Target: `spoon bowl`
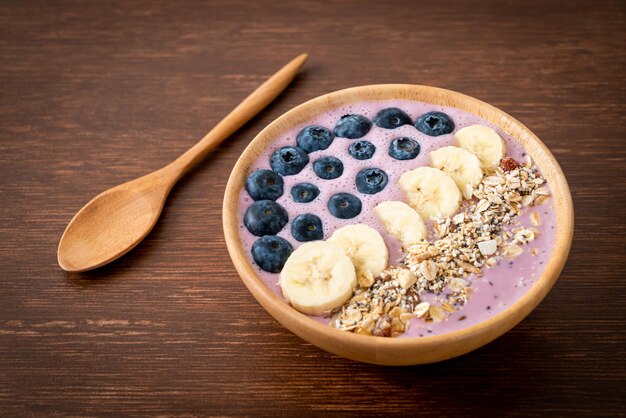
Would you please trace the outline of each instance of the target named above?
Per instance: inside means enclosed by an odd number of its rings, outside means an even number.
[[[83,207],[70,222],[61,239],[58,250],[58,263],[65,271],[80,272],[99,267],[121,256],[136,246],[150,231],[157,221],[173,183],[162,176],[161,172],[157,171],[146,176],[121,184],[98,195]]]

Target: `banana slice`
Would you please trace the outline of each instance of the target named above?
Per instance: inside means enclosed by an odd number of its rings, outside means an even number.
[[[466,149],[453,146],[448,146],[437,149],[429,154],[432,166],[441,170],[449,175],[454,180],[466,199],[470,199],[472,196],[473,187],[480,183],[483,176],[483,172],[481,168],[481,163],[477,156]]]
[[[357,276],[364,274],[371,273],[374,277],[378,277],[383,270],[387,267],[388,255],[388,250],[382,237],[378,231],[364,224],[356,224],[343,227],[335,231],[327,241],[339,245],[351,260],[356,270]]]
[[[481,162],[484,170],[487,172],[495,170],[501,160],[505,156],[506,148],[504,141],[492,128],[481,125],[472,125],[461,129],[456,132],[455,136],[460,146],[475,154]]]
[[[322,315],[340,306],[351,297],[357,284],[355,269],[350,259],[338,244],[322,241],[312,241],[301,245],[288,258],[281,272],[279,281],[284,297],[294,308],[303,313],[313,315]]]
[[[405,203],[400,201],[386,201],[378,204],[374,210],[385,226],[388,232],[397,239],[405,247],[415,244],[426,239],[427,235],[426,226],[420,215],[415,210]]]
[[[399,185],[404,191],[407,197],[409,204],[425,219],[430,219],[434,216],[441,216],[446,217],[451,215],[456,212],[459,208],[462,197],[461,192],[452,178],[441,170],[430,167],[422,167],[406,172],[400,177]]]

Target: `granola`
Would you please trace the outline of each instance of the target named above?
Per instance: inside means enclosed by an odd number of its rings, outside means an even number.
[[[502,259],[518,257],[524,251],[522,247],[535,239],[539,232],[536,228],[513,227],[515,218],[523,208],[543,204],[549,195],[549,190],[527,156],[524,166],[508,156],[494,172],[484,178],[472,191],[472,199],[465,201],[458,213],[451,217],[433,219],[434,240],[420,242],[403,249],[404,256],[397,266],[388,267],[377,277],[364,277],[359,279],[359,287],[353,296],[332,317],[330,324],[338,329],[362,334],[384,336],[395,336],[407,331],[411,318],[420,318],[429,321],[442,321],[467,302],[471,289],[469,281],[471,275],[481,276],[484,268],[492,267]],[[423,294],[437,294],[436,304],[422,301]],[[531,215],[532,225],[539,225],[538,213]]]

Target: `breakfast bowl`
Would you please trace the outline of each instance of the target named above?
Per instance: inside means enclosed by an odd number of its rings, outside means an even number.
[[[573,231],[573,204],[566,180],[553,154],[528,128],[504,112],[477,99],[448,90],[428,86],[392,84],[355,87],[320,96],[290,110],[263,129],[247,147],[235,165],[226,187],[223,208],[223,224],[227,247],[236,270],[253,296],[278,322],[303,339],[327,351],[353,360],[384,365],[412,365],[441,361],[470,352],[501,336],[522,320],[543,300],[558,278],[568,257]]]

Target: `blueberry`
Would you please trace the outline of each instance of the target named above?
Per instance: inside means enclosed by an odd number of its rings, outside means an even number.
[[[438,136],[451,133],[455,127],[454,123],[447,114],[440,112],[432,111],[434,112],[429,112],[421,116],[416,120],[415,125],[416,129],[425,134],[431,136]]]
[[[275,172],[265,169],[259,169],[252,172],[246,181],[245,186],[248,193],[254,200],[275,200],[283,195],[283,187],[284,183],[282,177]]]
[[[307,153],[302,148],[290,146],[285,146],[273,152],[270,158],[270,163],[272,170],[283,176],[294,175],[300,172],[305,167],[309,160]]]
[[[319,126],[313,125],[304,128],[297,134],[296,141],[298,146],[308,153],[327,149],[331,144],[334,138],[334,134],[326,128]]]
[[[356,187],[361,193],[373,195],[384,189],[388,182],[388,176],[383,170],[375,168],[366,168],[359,172],[356,177]]]
[[[371,158],[375,152],[376,148],[372,143],[367,141],[361,140],[362,141],[357,141],[353,143],[348,147],[348,151],[350,155],[356,159],[361,160],[366,160]]]
[[[368,133],[372,125],[372,122],[364,116],[356,114],[349,114],[341,117],[334,129],[334,133],[336,136],[350,139],[354,139],[362,137]]]
[[[341,176],[343,172],[344,167],[342,162],[338,158],[332,157],[323,157],[318,159],[313,162],[313,170],[317,176],[323,179],[328,180],[335,179]]]
[[[376,125],[382,128],[389,129],[394,129],[403,125],[410,124],[412,123],[411,119],[408,114],[401,110],[393,107],[384,109],[378,112],[373,121]]]
[[[286,211],[282,206],[275,202],[270,200],[260,200],[251,204],[246,211],[244,218],[244,224],[251,233],[257,236],[274,235],[280,231],[285,226],[288,221],[288,215]]]
[[[398,160],[408,160],[416,158],[420,151],[420,146],[418,142],[410,138],[404,137],[394,139],[390,144],[389,149],[389,155],[394,158]]]
[[[289,256],[293,251],[292,245],[286,240],[280,237],[272,235],[266,235],[255,242],[252,246],[251,251],[253,259],[262,270],[272,273],[276,273],[280,272]]]
[[[327,206],[332,215],[341,219],[350,219],[360,214],[362,206],[360,199],[352,194],[346,193],[338,193],[330,197]]]
[[[297,241],[304,242],[324,239],[323,238],[323,228],[321,219],[315,215],[306,213],[298,216],[292,221],[291,228],[291,234]]]
[[[320,191],[318,187],[310,183],[301,183],[292,187],[291,191],[291,195],[294,201],[298,203],[307,203],[312,201],[319,195]]]

